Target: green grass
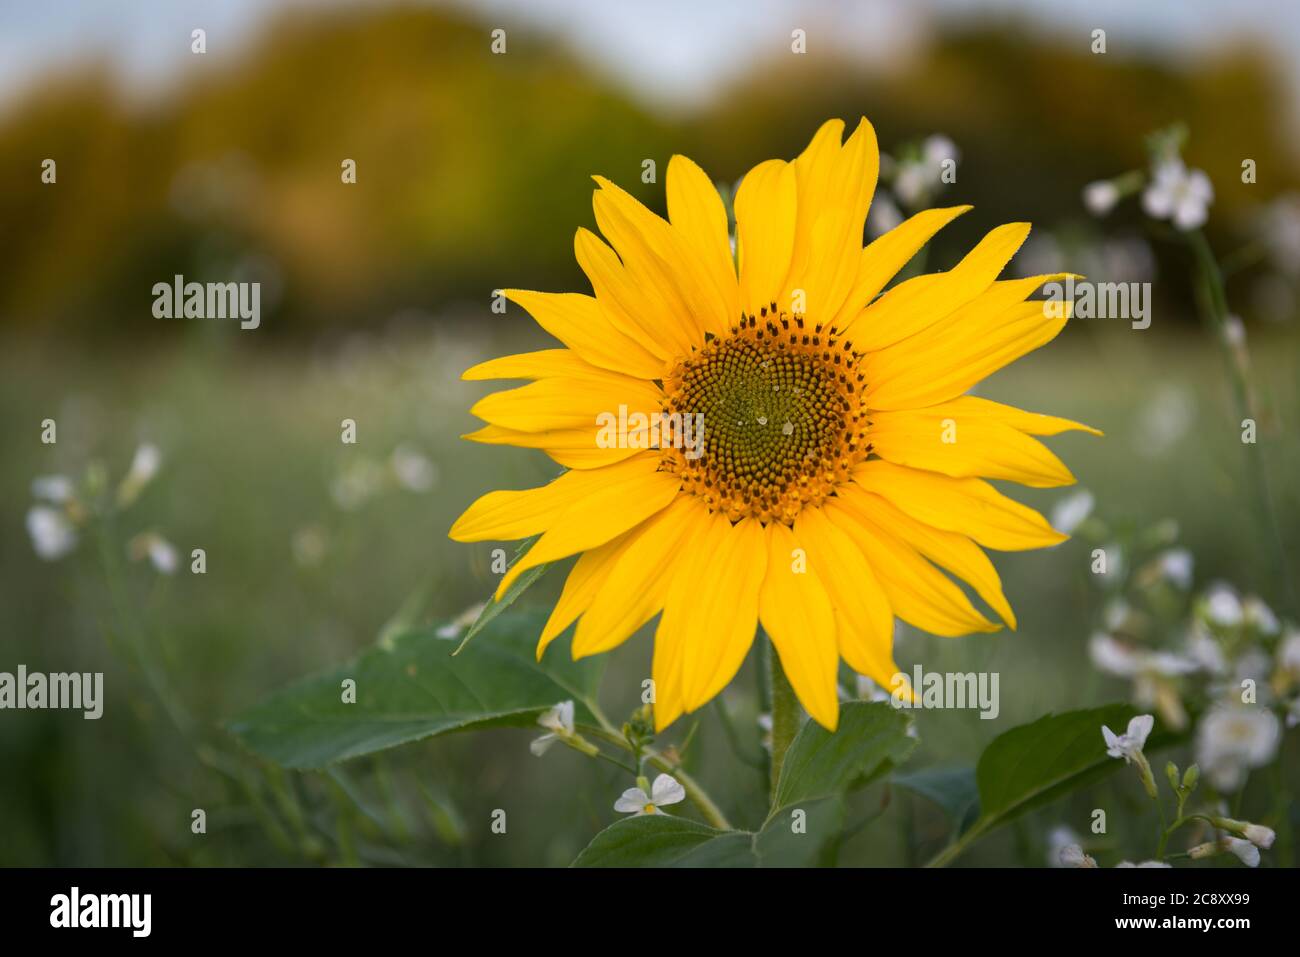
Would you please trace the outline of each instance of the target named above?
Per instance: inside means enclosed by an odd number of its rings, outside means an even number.
[[[613,814],[608,807],[625,785],[617,770],[558,749],[541,762],[527,754],[527,733],[505,731],[417,746],[386,760],[346,767],[337,781],[319,775],[270,777],[222,734],[220,722],[297,676],[342,660],[369,643],[413,592],[427,591],[424,618],[442,620],[490,593],[489,544],[462,546],[446,540],[447,527],[474,497],[493,488],[536,485],[557,471],[541,454],[462,442],[475,423],[465,410],[488,387],[457,380],[460,370],[484,356],[541,345],[518,320],[494,318],[317,349],[263,349],[211,339],[172,350],[90,355],[14,343],[0,351],[0,394],[9,422],[0,468],[5,533],[0,542],[5,617],[3,669],[105,671],[107,712],[97,723],[66,712],[9,712],[0,723],[0,815],[9,837],[0,853],[2,864],[270,863],[319,860],[513,864],[566,863]],[[1278,526],[1292,553],[1300,541],[1300,410],[1295,339],[1277,332],[1254,343],[1255,380],[1274,412],[1256,446],[1243,447],[1220,357],[1196,335],[1176,339],[1104,323],[1079,323],[1066,340],[998,375],[980,394],[1096,425],[1106,438],[1072,434],[1048,440],[1097,498],[1099,515],[1118,522],[1174,518],[1197,559],[1197,583],[1222,576],[1282,607],[1281,581],[1254,522],[1244,469],[1248,455],[1265,455],[1278,501]],[[922,714],[917,763],[969,761],[993,735],[1045,712],[1121,698],[1126,689],[1091,674],[1083,646],[1099,612],[1082,542],[1045,552],[994,556],[1021,622],[1019,632],[954,640],[905,633],[897,653],[904,668],[1000,671],[1002,712],[996,721],[978,721],[971,712]],[[183,551],[206,549],[207,575],[158,576],[148,565],[126,565],[121,616],[115,616],[93,541],[56,564],[36,559],[23,527],[34,475],[77,472],[99,459],[117,479],[145,437],[163,448],[165,467],[139,503],[119,520],[120,538],[154,527]],[[423,495],[392,488],[348,513],[335,506],[328,488],[338,470],[360,455],[383,461],[400,442],[417,447],[439,466],[438,485]],[[737,823],[754,823],[761,776],[732,755],[714,710],[704,710],[690,765]],[[915,857],[904,830],[932,840],[941,827],[926,806],[897,798],[889,813],[849,844],[844,863],[903,863]],[[644,634],[611,655],[605,708],[616,720],[631,711],[651,653]],[[184,728],[178,729],[125,648],[122,621],[138,620]],[[753,668],[748,667],[723,697],[749,756],[757,751]],[[1166,448],[1151,450],[1146,421],[1172,394],[1191,404],[1186,432]],[[1039,835],[1027,826],[972,860],[1033,860]],[[318,566],[296,562],[292,540],[305,527],[327,543]],[[493,842],[485,823],[496,806],[512,812],[511,839]],[[207,809],[210,833],[199,839],[188,831],[192,807]],[[552,573],[523,600],[547,602],[562,579]],[[1064,492],[1030,490],[1017,496],[1045,509]],[[39,443],[40,421],[58,420],[58,444]],[[358,422],[358,445],[339,442],[343,418]],[[449,843],[458,819],[468,837]],[[297,832],[294,806],[307,816]]]

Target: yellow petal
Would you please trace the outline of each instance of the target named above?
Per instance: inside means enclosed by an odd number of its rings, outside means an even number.
[[[753,168],[742,179],[735,198],[742,310],[755,314],[781,297],[794,243],[797,188],[795,173],[791,165],[779,160],[769,160]]]
[[[675,243],[664,242],[661,230],[670,230],[669,225],[625,192],[606,180],[596,177],[602,187],[593,194],[593,208],[599,229],[616,251],[636,289],[640,301],[637,306],[659,334],[661,341],[672,346],[672,351],[679,355],[688,353],[691,346],[703,343],[706,310],[692,286],[691,275],[684,256],[672,254],[668,248],[681,240],[674,236]]]
[[[587,470],[600,468],[628,459],[644,451],[644,447],[631,447],[632,438],[645,433],[628,431],[626,447],[615,445],[604,447],[597,441],[601,430],[598,425],[582,429],[549,430],[538,432],[527,432],[508,429],[493,425],[487,425],[461,438],[486,444],[541,449],[557,463],[569,469]]]
[[[996,282],[990,289],[948,317],[886,349],[866,355],[864,367],[871,408],[887,410],[924,407],[956,397],[1006,365],[1055,338],[1067,321],[1066,315],[1047,315],[1042,301],[1022,301],[1051,276]]]
[[[787,276],[801,276],[812,256],[812,239],[815,226],[830,205],[841,205],[843,201],[836,175],[839,164],[844,127],[844,121],[831,118],[823,123],[805,149],[792,164],[796,175],[798,219],[796,225],[790,268]],[[788,303],[782,302],[780,306],[788,310]]]
[[[1082,431],[1099,437],[1103,434],[1100,430],[1072,420],[1023,410],[976,396],[964,396],[946,405],[951,408],[957,408],[963,416],[986,416],[1027,434],[1052,436],[1068,431]]]
[[[603,310],[612,324],[661,360],[684,354],[682,350],[690,342],[690,332],[674,317],[666,314],[667,308],[657,290],[640,286],[611,248],[593,233],[580,228],[575,235],[575,257],[592,286]]]
[[[593,490],[606,485],[620,486],[626,482],[650,476],[657,472],[659,461],[656,453],[642,453],[639,457],[605,469],[582,472],[566,472],[545,486],[518,491],[504,490],[490,492],[476,500],[452,526],[448,537],[461,542],[492,540],[508,541],[527,537],[546,530],[556,524],[569,508],[585,499]]]
[[[837,728],[839,714],[837,687],[838,656],[833,608],[822,583],[815,572],[796,556],[797,544],[794,535],[784,524],[767,525],[768,561],[759,604],[760,619],[777,652],[783,669],[800,701],[812,718],[832,732]]]
[[[699,561],[681,577],[686,587],[688,634],[682,665],[684,707],[691,712],[708,702],[730,682],[744,661],[756,635],[759,598],[766,569],[766,540],[761,524],[748,518],[733,526],[726,518],[714,513],[702,536],[694,545]]]
[[[880,458],[895,464],[932,471],[959,478],[979,477],[1008,480],[1032,487],[1056,487],[1074,483],[1074,477],[1060,459],[1040,442],[993,416],[972,411],[960,399],[922,409],[872,413],[870,437],[873,449]]]
[[[862,552],[848,535],[830,521],[822,508],[806,508],[800,513],[794,528],[796,539],[805,546],[810,565],[820,578],[836,612],[836,628],[839,653],[855,671],[871,678],[884,689],[892,688],[899,670],[893,659],[894,616],[887,597]]]
[[[838,121],[827,122],[795,164],[799,181],[797,241],[787,282],[787,298],[778,304],[786,306],[796,288],[805,291],[806,314],[816,322],[829,323],[837,316],[856,280],[861,260],[861,243],[865,219],[878,175],[878,151],[873,127],[863,118],[843,148],[838,141],[844,125]]]
[[[581,358],[578,353],[570,349],[550,349],[495,358],[475,365],[463,372],[461,378],[467,381],[499,379],[522,379],[535,380],[550,377],[583,378],[603,378],[609,370],[595,366]]]
[[[679,232],[714,289],[723,309],[718,321],[707,330],[720,336],[726,333],[739,314],[739,292],[736,272],[731,250],[727,213],[717,189],[701,168],[683,155],[674,155],[670,160],[667,175],[667,206],[670,222]]]
[[[682,555],[689,554],[691,538],[701,531],[707,512],[696,496],[682,495],[644,524],[632,538],[610,572],[601,590],[579,622],[572,647],[575,659],[606,651],[616,647],[660,611],[664,604],[667,586]]]
[[[624,481],[604,483],[593,489],[581,500],[571,505],[537,541],[504,575],[496,593],[498,600],[519,575],[528,569],[602,545],[666,508],[677,495],[681,482],[675,477],[661,471],[646,475],[635,475]],[[622,468],[625,462],[597,471],[595,474]],[[592,472],[575,473],[588,476]]]
[[[855,470],[854,480],[861,488],[881,496],[915,519],[934,527],[967,535],[986,548],[1009,551],[1032,549],[1056,545],[1068,537],[1052,529],[1045,519],[1032,509],[1003,495],[986,482],[978,479],[954,479],[933,473],[897,466],[881,460],[871,460]]]
[[[959,263],[949,271],[917,277],[900,283],[851,320],[842,332],[849,333],[857,351],[873,351],[885,348],[916,333],[949,315],[988,289],[1028,235],[1031,226],[1025,223],[1012,223],[994,229]]]
[[[620,406],[648,415],[662,410],[662,391],[653,383],[605,371],[600,378],[547,378],[520,387],[489,394],[471,408],[471,413],[492,424],[518,431],[539,431],[570,429],[584,429],[598,425],[603,414],[618,417]]]
[[[930,209],[917,213],[899,225],[877,238],[858,254],[858,268],[854,284],[834,322],[836,329],[847,329],[851,320],[877,296],[891,280],[942,227],[973,207],[959,206],[950,208]]]
[[[631,536],[635,534],[635,528],[594,549],[584,552],[578,559],[568,576],[561,594],[551,613],[540,637],[536,652],[539,661],[549,644],[557,637],[587,609],[604,583],[615,563],[625,550]]]
[[[970,584],[1013,630],[1017,625],[1015,615],[1003,592],[999,575],[986,554],[969,538],[958,533],[939,529],[912,518],[879,496],[868,493],[870,503],[866,508],[872,518],[882,529],[913,547],[928,559]]]
[[[912,625],[936,635],[954,636],[999,630],[999,626],[979,614],[961,589],[908,544],[891,535],[873,520],[869,511],[870,500],[864,494],[849,487],[841,490],[824,506],[829,519],[854,540],[875,572],[895,614]]]
[[[502,294],[529,312],[539,325],[593,365],[645,379],[662,378],[668,353],[647,347],[616,325],[594,297],[572,293],[547,293],[513,289],[505,289]]]

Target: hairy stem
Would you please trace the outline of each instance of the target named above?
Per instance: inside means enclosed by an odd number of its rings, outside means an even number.
[[[800,706],[796,695],[783,669],[776,649],[769,649],[771,689],[772,740],[770,786],[772,803],[775,803],[778,783],[786,753],[798,730],[800,715]]]

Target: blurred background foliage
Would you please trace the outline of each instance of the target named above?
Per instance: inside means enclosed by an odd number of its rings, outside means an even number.
[[[1222,577],[1297,616],[1253,524],[1239,430],[1219,349],[1194,320],[1185,249],[1159,241],[1131,200],[1100,224],[1084,213],[1079,192],[1088,181],[1146,165],[1145,133],[1178,120],[1188,124],[1187,162],[1207,170],[1218,189],[1206,232],[1227,253],[1254,241],[1258,213],[1297,184],[1290,91],[1277,60],[1256,45],[1227,43],[1175,60],[1116,42],[1104,57],[1029,20],[985,12],[950,25],[937,18],[916,54],[879,66],[843,52],[789,56],[788,31],[754,50],[750,69],[692,106],[666,109],[606,75],[549,33],[511,28],[507,56],[490,55],[490,18],[447,8],[351,4],[270,17],[238,55],[175,72],[152,97],[127,96],[108,61],[92,60],[41,75],[0,112],[0,400],[7,414],[0,468],[0,579],[6,613],[0,669],[106,671],[107,713],[98,723],[54,711],[0,717],[0,864],[567,863],[603,824],[627,780],[564,749],[536,761],[519,730],[440,740],[322,774],[283,774],[237,751],[220,723],[295,677],[340,661],[372,642],[401,607],[415,623],[446,621],[491,592],[490,546],[454,546],[445,531],[468,502],[491,488],[535,485],[556,473],[544,456],[461,442],[484,384],[459,382],[460,371],[486,356],[547,345],[520,310],[490,312],[493,288],[587,289],[571,255],[573,230],[592,223],[589,173],[605,173],[662,211],[665,163],[680,151],[727,184],[764,157],[795,155],[824,118],[870,116],[885,150],[942,131],[961,147],[958,181],[937,201],[977,206],[936,241],[928,267],[945,268],[993,224],[1024,219],[1092,263],[1110,234],[1150,240],[1155,322],[1142,333],[1122,321],[1075,321],[1053,346],[998,375],[981,394],[1091,423],[1108,435],[1051,440],[1114,527],[1137,529],[1170,517],[1195,555],[1197,584]],[[920,714],[917,767],[969,762],[995,734],[1047,712],[1126,698],[1127,685],[1088,670],[1086,643],[1101,614],[1084,544],[1075,541],[1043,554],[995,556],[1021,630],[951,641],[903,630],[897,658],[907,668],[1000,671],[1003,709],[994,722],[968,712]],[[92,540],[54,564],[37,559],[23,527],[36,475],[81,475],[92,462],[120,475],[140,440],[160,447],[164,465],[109,547],[154,528],[181,551],[181,572],[163,576],[143,562],[126,565],[116,605]],[[1292,557],[1300,540],[1300,418],[1294,297],[1276,296],[1279,269],[1258,256],[1229,279],[1229,300],[1247,321],[1279,528]],[[761,812],[757,680],[751,664],[702,721],[687,764],[742,824]],[[263,282],[262,328],[154,319],[151,287],[178,272],[194,280],[245,278]],[[1117,849],[1145,799],[1127,776],[1086,799],[1040,811],[970,853],[969,863],[1044,863],[1050,827],[1067,822],[1082,832],[1097,800],[1121,808]],[[845,846],[843,864],[916,864],[942,844],[944,824],[930,805],[897,792],[880,819]],[[616,719],[636,707],[651,648],[644,634],[611,655],[604,706]],[[151,681],[127,640],[122,604],[162,682]],[[392,481],[401,454],[425,460],[427,482]],[[500,806],[512,812],[509,838],[489,834],[489,813]],[[563,579],[553,571],[526,599],[543,606]],[[1016,490],[1017,497],[1047,509],[1064,493]],[[207,550],[207,575],[187,574],[192,547]],[[358,421],[358,446],[339,444],[341,419]],[[38,443],[43,418],[59,421],[58,445]],[[1240,184],[1242,158],[1258,161],[1260,184]],[[40,184],[40,161],[57,158],[58,185]],[[208,810],[209,835],[189,832],[194,807]],[[339,183],[342,159],[358,161],[357,185]],[[657,161],[660,183],[640,182],[645,158]],[[861,798],[864,813],[883,800],[876,789]],[[1296,768],[1292,735],[1283,762]]]
[[[501,284],[568,289],[581,281],[567,241],[577,225],[591,225],[589,173],[610,175],[662,211],[662,186],[640,182],[644,158],[664,169],[672,152],[688,153],[721,182],[734,182],[760,157],[794,155],[825,117],[868,115],[887,145],[942,130],[961,146],[958,198],[981,212],[943,235],[942,250],[963,249],[986,224],[1030,217],[1044,224],[1082,215],[1077,192],[1084,182],[1143,163],[1142,136],[1178,119],[1193,131],[1186,157],[1221,185],[1212,229],[1221,238],[1249,212],[1259,193],[1276,194],[1298,183],[1286,125],[1286,84],[1271,60],[1244,44],[1178,64],[1144,59],[1122,49],[1096,56],[1085,43],[1036,34],[1024,20],[975,21],[935,34],[923,55],[885,69],[838,52],[799,57],[777,36],[751,72],[695,111],[652,112],[549,37],[512,30],[508,55],[491,54],[484,23],[446,9],[365,6],[273,18],[249,48],[209,68],[179,75],[169,89],[145,102],[126,96],[103,61],[44,78],[0,118],[1,222],[0,325],[24,330],[67,331],[109,339],[197,334],[192,324],[156,322],[148,309],[157,277],[246,274],[269,283],[267,337],[380,325],[394,309],[466,300],[481,304]],[[1259,190],[1231,188],[1247,155],[1262,169]],[[58,160],[58,189],[41,185],[38,166],[45,156]],[[344,157],[358,162],[358,183],[344,189],[339,174]]]

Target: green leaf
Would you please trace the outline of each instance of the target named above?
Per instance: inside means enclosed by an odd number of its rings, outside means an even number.
[[[980,815],[973,825],[931,863],[948,863],[981,836],[1027,812],[1125,767],[1125,762],[1107,755],[1101,731],[1103,723],[1120,734],[1136,711],[1128,704],[1114,704],[1101,707],[1049,715],[1012,729],[995,738],[981,756],[976,769]],[[1145,749],[1149,753],[1178,741],[1183,735],[1157,728],[1148,740]]]
[[[520,597],[529,588],[538,581],[549,567],[549,564],[543,564],[525,570],[513,582],[499,600],[489,599],[452,654],[459,655],[473,638]],[[535,536],[522,542],[517,549],[508,567],[513,567],[533,545],[540,536]]]
[[[543,620],[535,614],[511,613],[500,617],[493,629],[463,654],[452,658],[449,641],[437,637],[434,628],[408,632],[369,649],[348,665],[302,680],[240,715],[228,727],[252,751],[282,766],[292,768],[315,768],[440,734],[487,727],[532,725],[539,714],[562,700],[574,699],[576,720],[592,723],[589,702],[594,701],[601,665],[597,658],[574,663],[562,649],[554,649],[540,664],[535,657],[535,645]],[[356,702],[349,704],[342,701],[342,683],[348,678],[356,681]]]
[[[816,863],[823,849],[843,828],[844,803],[837,797],[813,801],[770,819],[759,832],[719,830],[689,819],[662,813],[622,820],[601,831],[572,863],[576,867],[753,867],[762,866],[795,867]]]
[[[1101,728],[1104,723],[1121,734],[1135,711],[1128,704],[1115,704],[1097,708],[1048,715],[1033,722],[1007,731],[992,742],[981,756],[976,770],[981,806],[980,823],[987,827],[989,822],[1002,823],[1124,766],[1124,761],[1107,756]],[[1172,735],[1157,731],[1148,741],[1146,750],[1153,750],[1167,743]]]
[[[783,809],[798,803],[835,795],[866,784],[906,759],[918,742],[907,734],[911,718],[887,702],[859,702],[845,703],[841,708],[838,730],[832,734],[812,720],[807,720],[786,753],[773,804],[774,809]]]
[[[752,867],[757,865],[751,833],[740,831],[722,831],[688,819],[666,814],[653,814],[621,820],[600,832],[572,863],[576,867]]]
[[[977,817],[979,808],[979,796],[975,770],[967,766],[927,768],[903,774],[894,774],[891,779],[894,784],[927,798],[939,806],[950,824],[954,835],[958,834]]]

